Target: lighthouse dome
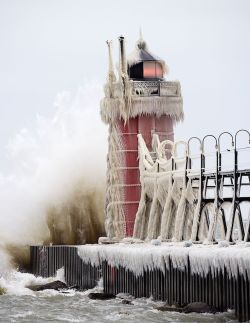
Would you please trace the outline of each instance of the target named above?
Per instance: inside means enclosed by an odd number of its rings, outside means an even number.
[[[167,70],[167,66],[163,60],[149,51],[147,44],[141,35],[139,39],[136,43],[135,50],[129,55],[127,59],[128,67],[128,74],[131,79],[143,80],[148,79],[162,79]]]

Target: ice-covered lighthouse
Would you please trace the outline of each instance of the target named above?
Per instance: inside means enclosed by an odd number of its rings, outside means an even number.
[[[141,191],[138,155],[138,145],[137,134],[142,135],[148,148],[152,151],[154,147],[154,134],[158,134],[161,141],[167,139],[173,141],[174,137],[173,127],[175,123],[183,119],[183,103],[179,81],[170,81],[163,79],[167,72],[167,66],[164,61],[149,50],[147,44],[141,36],[137,42],[134,51],[126,58],[125,41],[122,35],[119,39],[119,61],[118,76],[115,75],[113,66],[111,42],[107,42],[109,53],[109,66],[107,83],[105,85],[105,96],[101,102],[101,115],[104,122],[109,125],[109,131],[107,165],[107,184],[105,212],[106,219],[105,224],[108,238],[122,238],[132,236],[136,214],[138,209]]]

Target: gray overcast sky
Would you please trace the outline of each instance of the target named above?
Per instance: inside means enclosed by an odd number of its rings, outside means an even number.
[[[177,127],[176,132],[178,138],[194,135],[202,136],[208,132],[215,133],[228,129],[234,131],[239,128],[249,128],[250,110],[250,1],[233,0],[171,0],[133,0],[93,0],[89,1],[79,0],[0,0],[0,155],[9,139],[24,127],[32,128],[37,113],[46,116],[54,114],[53,100],[58,92],[66,90],[74,91],[86,79],[95,79],[101,83],[105,82],[107,66],[107,51],[105,40],[113,39],[116,47],[119,34],[125,34],[127,41],[127,53],[132,50],[137,39],[140,26],[152,52],[165,59],[170,69],[169,79],[179,79],[182,86],[186,119],[184,123]],[[99,113],[98,105],[95,113]]]

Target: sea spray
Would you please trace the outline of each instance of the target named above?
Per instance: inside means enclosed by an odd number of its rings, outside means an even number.
[[[99,236],[103,235],[104,231],[102,215],[103,209],[103,202],[104,196],[102,187],[88,188],[84,186],[84,180],[79,186],[69,197],[64,203],[58,205],[54,205],[48,208],[47,215],[47,222],[50,233],[50,242],[54,244],[75,244],[96,243]]]
[[[68,243],[77,244],[97,241],[98,236],[103,234],[103,213],[105,181],[106,130],[99,117],[99,101],[102,95],[100,85],[94,82],[85,82],[84,86],[78,89],[75,95],[65,92],[58,95],[55,104],[54,112],[51,117],[37,116],[33,129],[23,129],[13,138],[8,143],[7,152],[10,166],[8,172],[0,175],[0,230],[1,244],[0,249],[11,256],[7,259],[16,267],[28,258],[27,246],[31,244],[53,243],[64,244]],[[24,248],[24,253],[16,252]]]

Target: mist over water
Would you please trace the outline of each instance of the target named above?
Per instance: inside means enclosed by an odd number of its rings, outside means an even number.
[[[85,82],[83,86],[78,88],[75,93],[64,92],[57,95],[50,117],[37,116],[34,125],[29,129],[22,129],[9,140],[6,150],[9,166],[7,171],[0,173],[0,253],[6,255],[6,264],[13,257],[17,264],[27,261],[27,246],[31,244],[51,243],[62,244],[80,244],[97,241],[98,236],[104,233],[103,218],[105,179],[107,130],[100,120],[99,111],[99,104],[102,94],[102,87],[94,81]]]

